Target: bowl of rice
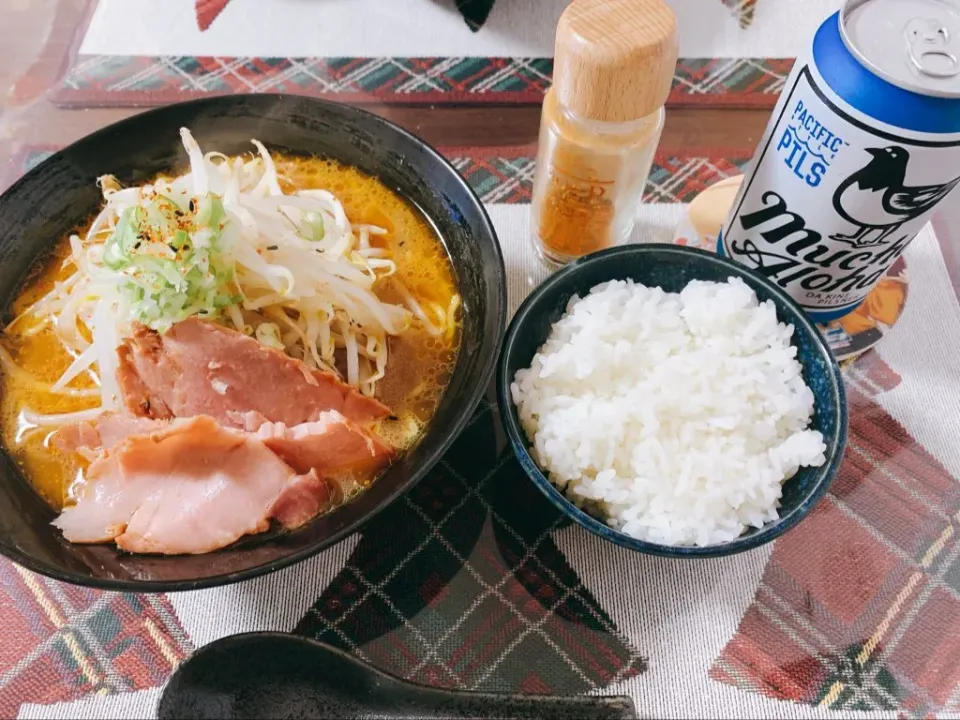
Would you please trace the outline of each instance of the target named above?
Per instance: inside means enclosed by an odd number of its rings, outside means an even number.
[[[650,554],[680,557],[722,556],[744,551],[773,540],[804,518],[825,494],[841,462],[846,442],[847,410],[840,370],[825,342],[802,308],[775,284],[757,272],[709,252],[681,246],[652,244],[621,246],[589,255],[558,271],[532,292],[516,313],[506,335],[496,379],[500,414],[514,451],[526,473],[559,510],[586,529],[617,544]]]

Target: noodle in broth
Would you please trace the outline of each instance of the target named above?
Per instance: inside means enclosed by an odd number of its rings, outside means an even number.
[[[90,396],[97,384],[86,374],[71,382],[72,395],[55,394],[48,391],[73,360],[51,327],[21,313],[74,271],[74,266],[63,267],[71,249],[65,238],[27,282],[12,308],[16,320],[6,329],[0,342],[3,353],[2,396],[3,442],[36,489],[55,510],[71,502],[71,488],[82,479],[83,463],[75,457],[66,457],[48,443],[53,428],[39,428],[28,423],[29,412],[42,414],[69,413],[99,406],[98,398]],[[436,232],[415,208],[376,179],[335,161],[274,155],[279,174],[297,188],[325,188],[339,199],[352,223],[380,226],[388,233],[370,237],[371,245],[388,248],[397,266],[396,276],[379,281],[373,290],[382,301],[401,303],[402,298],[395,279],[423,306],[438,306],[456,311],[459,298],[452,268]],[[454,368],[459,341],[457,325],[452,325],[449,331],[437,337],[417,326],[389,339],[389,363],[385,376],[377,385],[376,397],[395,413],[376,427],[377,434],[400,451],[410,447],[433,415]]]

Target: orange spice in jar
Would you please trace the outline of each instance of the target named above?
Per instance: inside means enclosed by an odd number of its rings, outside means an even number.
[[[544,102],[532,202],[532,224],[537,252],[551,263],[563,264],[596,250],[625,242],[629,238],[664,122],[664,104],[670,89],[678,52],[676,17],[663,0],[573,0],[560,18],[556,40],[553,87],[548,91]]]

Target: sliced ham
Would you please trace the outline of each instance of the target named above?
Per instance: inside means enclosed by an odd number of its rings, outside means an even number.
[[[156,388],[163,388],[165,383],[174,382],[178,376],[179,369],[173,366],[164,352],[159,335],[142,326],[137,326],[133,340],[128,340],[117,348],[118,361],[117,380],[125,406],[134,415],[156,419],[172,419],[174,414],[162,399],[162,394]]]
[[[91,461],[77,504],[66,509],[54,523],[69,541],[87,543],[114,541],[121,549],[137,553],[196,554],[223,548],[245,535],[264,532],[275,519],[287,528],[296,528],[342,501],[347,488],[372,477],[392,461],[393,450],[362,424],[387,416],[390,411],[376,400],[365,397],[330,373],[317,371],[244,335],[195,318],[176,324],[164,336],[140,326],[118,351],[120,388],[129,414],[106,412],[95,420],[61,428],[52,439],[65,452],[78,452]]]
[[[304,363],[239,332],[194,317],[177,323],[162,336],[140,325],[118,351],[119,361],[118,379],[127,409],[134,415],[158,419],[210,415],[226,425],[244,428],[243,416],[253,411],[268,421],[283,423],[289,427],[316,420],[322,412],[335,410],[356,423],[366,423],[388,416],[390,410],[375,399],[364,396],[331,373],[308,368]]]
[[[296,476],[283,489],[270,508],[270,516],[276,519],[287,529],[295,529],[305,524],[313,518],[339,501],[334,495],[334,488],[328,480],[319,477],[313,470],[307,474]]]
[[[255,432],[223,427],[215,418],[204,416],[168,421],[105,413],[96,420],[60,429],[54,440],[64,450],[77,450],[92,460],[77,504],[64,510],[54,523],[71,542],[88,543],[114,541],[122,549],[137,553],[192,554],[209,552],[231,544],[244,535],[266,531],[272,518],[293,530],[342,501],[346,486],[370,478],[389,463],[394,452],[372,433],[335,411],[326,411],[315,421],[288,427],[281,423],[262,422],[262,417],[250,413],[244,420]]]
[[[101,446],[106,449],[111,449],[118,445],[130,436],[148,434],[166,429],[166,423],[146,418],[137,418],[118,413],[108,412],[100,415],[94,423],[97,432],[100,438]]]
[[[228,411],[228,416],[232,424],[249,432],[255,432],[263,425],[270,422],[267,418],[255,411],[242,412]]]
[[[100,543],[110,541],[123,533],[130,518],[139,506],[147,489],[144,483],[133,484],[125,481],[121,473],[117,456],[107,456],[94,461],[88,469],[86,481],[81,490],[78,503],[65,509],[51,524],[61,529],[66,540],[77,543]]]
[[[209,552],[229,545],[244,535],[266,531],[275,507],[288,488],[305,499],[312,490],[315,496],[310,507],[319,512],[330,499],[314,472],[303,479],[261,441],[245,433],[226,429],[210,416],[178,421],[153,434],[132,435],[91,464],[77,504],[64,510],[55,523],[72,542],[103,542],[113,539],[121,549],[139,553],[192,554]],[[285,523],[306,521],[303,516],[284,509],[282,502],[276,511]],[[306,507],[308,499],[300,500],[299,507]]]
[[[238,423],[298,472],[305,473],[315,470],[319,476],[330,478],[350,477],[359,479],[368,478],[388,465],[395,452],[370,431],[335,411],[326,411],[315,421],[288,427],[282,423],[270,423],[257,413],[238,414],[234,416]],[[86,421],[61,428],[52,437],[52,442],[64,453],[76,452],[92,460],[103,450],[109,452],[131,436],[159,433],[172,426],[170,421],[130,416],[106,411],[94,421]]]
[[[288,427],[282,423],[265,423],[258,426],[257,437],[268,447],[298,472],[303,473],[314,470],[322,477],[337,479],[346,477],[360,479],[369,477],[388,465],[394,452],[373,434],[335,411],[329,411],[320,415],[316,421]]]
[[[149,434],[167,428],[167,423],[149,418],[135,417],[113,412],[104,412],[96,420],[82,422],[60,428],[51,438],[52,443],[65,454],[76,452],[91,460],[102,450],[111,450],[131,435]]]

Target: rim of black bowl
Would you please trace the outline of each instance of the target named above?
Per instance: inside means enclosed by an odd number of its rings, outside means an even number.
[[[584,256],[572,262],[552,275],[531,292],[517,310],[507,330],[498,364],[496,383],[499,413],[515,455],[527,475],[558,510],[592,533],[614,544],[647,554],[666,557],[697,558],[728,556],[759,547],[775,539],[800,522],[827,492],[844,456],[847,436],[847,413],[845,391],[839,366],[818,329],[799,304],[771,281],[747,267],[707,250],[663,243],[621,245]],[[549,481],[529,453],[530,442],[520,424],[510,390],[511,378],[506,377],[506,361],[511,348],[527,318],[537,312],[539,302],[546,292],[594,261],[610,256],[647,253],[699,256],[725,266],[735,275],[746,275],[755,279],[797,313],[796,318],[790,320],[795,326],[799,325],[816,339],[818,349],[829,361],[831,386],[839,401],[835,413],[838,417],[837,450],[824,466],[816,469],[823,475],[814,489],[796,508],[773,524],[769,524],[757,532],[726,543],[707,546],[668,546],[637,539],[618,531],[579,508]]]
[[[485,393],[494,374],[496,363],[503,346],[507,307],[506,272],[502,250],[496,230],[481,200],[466,180],[438,150],[417,135],[376,114],[354,106],[314,97],[287,93],[250,93],[215,96],[173,103],[153,108],[105,126],[67,145],[29,170],[0,195],[5,196],[36,175],[42,174],[59,154],[99,136],[107,136],[119,127],[140,122],[146,117],[168,113],[173,110],[223,102],[224,98],[242,98],[263,97],[313,103],[321,109],[331,107],[365,116],[420,145],[437,161],[447,168],[466,193],[475,200],[487,230],[494,241],[493,249],[497,259],[496,302],[489,312],[495,314],[495,334],[489,356],[481,360],[480,380],[466,398],[468,408],[451,427],[445,438],[423,462],[421,467],[433,467],[457,438]],[[273,573],[304,561],[328,548],[359,529],[417,485],[427,473],[421,469],[410,482],[394,491],[367,515],[331,534],[315,545],[290,555],[246,569],[193,580],[156,581],[144,580],[101,579],[62,571],[34,560],[0,537],[0,554],[39,574],[68,583],[105,590],[130,591],[154,593],[186,591],[223,586]]]

